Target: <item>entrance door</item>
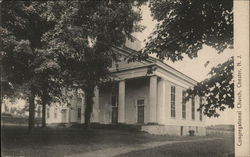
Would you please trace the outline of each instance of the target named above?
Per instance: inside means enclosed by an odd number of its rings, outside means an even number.
[[[137,102],[137,121],[139,124],[143,124],[144,122],[144,99],[138,99]]]
[[[62,109],[61,111],[62,115],[62,123],[66,123],[66,109]]]
[[[118,123],[118,97],[115,95],[114,94],[111,98],[112,112],[112,123],[114,124]]]

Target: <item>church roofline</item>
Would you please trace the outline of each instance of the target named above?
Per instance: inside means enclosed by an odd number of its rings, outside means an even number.
[[[159,67],[168,72],[183,80],[187,81],[192,84],[194,85],[198,83],[196,80],[181,72],[165,63],[161,60],[157,58],[155,58],[151,56],[149,56],[145,61],[149,62],[148,65],[144,65],[139,67],[133,67],[124,69],[120,69],[119,71],[130,70],[137,68],[143,67],[157,65],[155,66]],[[132,55],[137,55],[139,52],[126,47],[114,47],[114,48],[119,50],[127,54]],[[116,71],[111,71],[114,72]]]

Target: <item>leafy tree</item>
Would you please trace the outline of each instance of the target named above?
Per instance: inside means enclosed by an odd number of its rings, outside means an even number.
[[[85,91],[86,99],[86,112],[85,123],[90,124],[90,115],[92,111],[94,87],[103,79],[107,79],[110,75],[108,68],[115,57],[112,51],[112,46],[122,45],[125,41],[125,37],[130,37],[130,32],[143,30],[137,22],[141,19],[139,12],[132,8],[142,4],[142,1],[129,0],[127,1],[110,1],[76,1],[72,2],[60,1],[56,2],[6,1],[2,1],[2,11],[3,23],[1,29],[1,34],[3,46],[1,59],[5,78],[12,88],[14,92],[29,100],[29,129],[32,130],[34,123],[34,101],[36,96],[41,97],[44,111],[45,105],[52,101],[56,95],[60,97],[62,84],[67,84],[72,87],[79,88]],[[45,112],[43,112],[43,124],[45,124]]]
[[[1,3],[2,11],[2,23],[0,32],[1,34],[1,42],[2,46],[1,51],[1,59],[3,70],[3,75],[6,81],[12,88],[13,93],[6,93],[4,94],[19,96],[29,100],[29,129],[31,132],[34,125],[35,97],[39,96],[46,99],[47,104],[51,99],[47,97],[43,97],[43,93],[50,94],[58,94],[59,92],[58,88],[53,88],[61,82],[53,78],[60,73],[60,68],[54,59],[52,55],[43,50],[44,45],[41,41],[41,38],[44,33],[53,27],[53,24],[46,21],[40,15],[44,9],[40,2],[22,1],[4,1]]]
[[[32,115],[32,110],[34,110],[34,98],[35,96],[34,91],[35,93],[34,88],[31,84],[32,80],[28,77],[30,73],[27,66],[29,61],[31,58],[31,50],[29,46],[29,42],[23,40],[19,41],[9,32],[5,29],[1,29],[1,33],[2,45],[3,45],[2,49],[3,53],[2,60],[3,71],[1,71],[5,73],[1,73],[6,79],[9,84],[10,81],[13,92],[10,93],[13,94],[27,98],[28,98],[30,105],[30,110],[31,114],[29,116],[29,126],[31,126],[33,122],[32,119],[34,119],[34,115]],[[4,94],[8,94],[6,93],[1,93]],[[28,128],[31,129],[31,127]]]
[[[194,88],[186,90],[188,94],[187,99],[191,98],[195,95],[206,98],[206,102],[201,104],[200,109],[204,108],[204,112],[207,116],[212,117],[210,116],[218,117],[219,115],[217,111],[219,109],[220,111],[224,111],[227,107],[232,108],[234,108],[234,95],[233,70],[234,70],[233,57],[230,58],[230,59],[222,64],[217,65],[216,67],[212,68],[210,72],[209,71],[210,78],[198,83]]]
[[[108,69],[112,64],[112,60],[116,58],[115,54],[112,50],[112,46],[121,46],[125,41],[126,37],[130,38],[130,34],[135,31],[139,31],[144,28],[137,24],[141,19],[140,13],[133,8],[142,5],[142,1],[131,0],[121,1],[108,0],[100,1],[87,0],[85,1],[80,1],[64,2],[66,1],[48,2],[46,5],[47,11],[43,14],[46,19],[55,23],[54,29],[44,34],[43,39],[48,45],[47,52],[55,54],[60,66],[64,70],[62,74],[65,77],[67,84],[71,85],[70,88],[79,88],[83,90],[85,94],[85,124],[89,127],[93,104],[94,88],[102,81],[110,77],[110,73]]]
[[[168,59],[174,61],[182,60],[184,55],[184,54],[191,58],[197,57],[197,53],[201,50],[204,44],[215,48],[219,53],[223,52],[226,48],[233,48],[233,0],[213,0],[209,1],[203,0],[168,0],[156,1],[150,0],[149,5],[153,18],[158,21],[157,27],[156,29],[149,38],[149,41],[146,46],[142,51],[144,56],[151,53],[155,53],[161,59]],[[211,116],[218,116],[217,110],[224,110],[226,106],[232,108],[234,107],[233,102],[234,99],[232,75],[233,69],[233,59],[231,58],[230,60],[212,69],[211,73],[211,79],[204,80],[192,89],[189,90],[189,97],[195,94],[202,96],[206,96],[206,100],[200,109],[204,107],[204,114]]]
[[[46,106],[48,106],[52,104],[50,103],[56,102],[60,102],[64,101],[63,92],[63,88],[66,86],[62,83],[64,83],[63,78],[61,78],[61,74],[60,73],[61,69],[60,68],[55,61],[52,61],[47,58],[46,57],[46,61],[44,61],[43,65],[40,66],[41,69],[36,69],[36,74],[38,78],[39,83],[38,81],[37,85],[39,89],[37,94],[40,98],[41,99],[40,103],[42,106],[42,127],[46,127]]]

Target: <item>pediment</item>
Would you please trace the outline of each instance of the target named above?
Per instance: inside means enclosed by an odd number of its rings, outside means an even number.
[[[117,61],[114,60],[112,63],[112,67],[109,69],[112,71],[117,71],[130,68],[135,68],[143,66],[149,65],[155,61],[148,59],[142,61],[138,61],[128,62],[130,58],[136,55],[138,55],[138,52],[125,47],[114,47],[113,50],[115,52],[117,59]]]

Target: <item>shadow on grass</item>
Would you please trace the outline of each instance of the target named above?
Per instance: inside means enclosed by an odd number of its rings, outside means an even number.
[[[27,127],[17,126],[6,126],[2,128],[2,155],[19,156],[63,156],[67,155],[84,153],[97,150],[108,148],[114,148],[129,145],[133,145],[156,141],[166,141],[183,140],[205,138],[203,137],[185,137],[163,136],[149,135],[149,134],[128,129],[128,130],[109,128],[96,128],[92,129],[80,128],[35,128],[33,134],[28,134]]]

